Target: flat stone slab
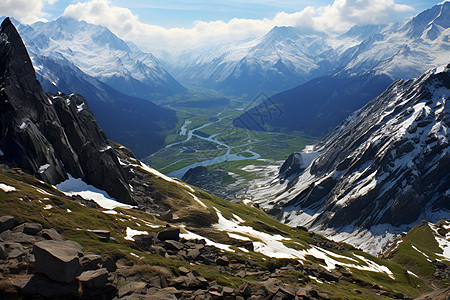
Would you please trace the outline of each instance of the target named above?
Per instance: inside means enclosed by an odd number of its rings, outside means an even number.
[[[80,262],[80,257],[83,256],[83,249],[79,244],[73,241],[55,241],[50,240],[46,241],[42,241],[35,244],[33,248],[33,252],[35,256],[35,273],[43,273],[53,280],[61,282],[69,283],[75,280],[76,277],[82,273],[83,269]]]

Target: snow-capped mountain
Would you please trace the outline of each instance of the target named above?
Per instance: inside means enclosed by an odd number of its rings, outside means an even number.
[[[26,27],[20,26],[20,31],[32,55],[61,58],[61,56],[71,62],[85,73],[105,83],[126,94],[150,100],[150,95],[159,93],[166,95],[184,91],[185,89],[164,69],[156,58],[150,53],[145,53],[132,43],[127,43],[116,36],[106,27],[90,24],[84,21],[79,21],[64,17],[62,17],[54,21],[48,22],[38,22]]]
[[[274,27],[270,32],[262,36],[254,37],[240,42],[228,43],[213,47],[209,50],[184,52],[168,63],[171,67],[172,73],[177,74],[177,79],[190,83],[212,86],[227,93],[236,95],[247,94],[251,97],[256,93],[260,91],[271,93],[291,88],[315,77],[326,74],[332,70],[329,54],[331,47],[327,45],[324,36],[319,34],[303,34],[297,29],[293,27]]]
[[[243,114],[233,123],[237,126],[260,130],[268,128],[272,130],[291,130],[304,132],[316,136],[322,136],[330,131],[354,111],[360,108],[383,91],[396,79],[406,79],[418,76],[428,69],[448,63],[450,56],[450,2],[445,2],[421,13],[405,23],[386,26],[364,26],[354,27],[342,36],[327,39],[327,43],[333,46],[335,58],[329,62],[334,65],[335,70],[325,76],[313,79],[299,86],[272,96],[270,102],[275,103],[283,110],[283,114],[266,119],[262,125],[257,117],[258,124],[254,124],[252,115],[262,111],[270,105],[264,103]],[[365,38],[362,42],[357,43],[359,38]]]
[[[450,93],[450,64],[445,67],[430,70],[414,80],[398,80],[381,95],[353,114],[314,148],[320,154],[304,171],[286,180],[275,179],[271,182],[262,184],[252,192],[254,199],[278,218],[291,225],[302,225],[373,252],[378,252],[394,235],[411,228],[423,219],[433,222],[450,218],[450,148],[448,139],[450,110],[448,100]]]
[[[380,32],[371,35],[360,44],[349,49],[339,58],[339,64],[343,67],[344,71],[351,73],[361,73],[367,71],[374,71],[380,74],[385,74],[394,79],[404,79],[418,76],[430,68],[447,63],[449,57],[450,43],[450,2],[447,1],[437,5],[419,14],[415,17],[401,24],[394,24],[386,27]]]

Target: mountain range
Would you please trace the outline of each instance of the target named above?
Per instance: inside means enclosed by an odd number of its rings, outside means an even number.
[[[321,137],[330,131],[355,110],[360,108],[387,88],[395,79],[406,79],[416,77],[428,69],[448,63],[448,57],[450,29],[450,2],[444,2],[419,14],[410,20],[400,24],[392,24],[387,26],[369,27],[360,26],[351,29],[344,35],[338,38],[341,42],[351,36],[362,38],[361,42],[340,51],[334,51],[334,55],[328,54],[333,71],[321,77],[316,78],[290,90],[282,92],[273,96],[266,102],[246,112],[234,121],[234,126],[249,128],[255,130],[269,130],[280,131],[287,130],[304,132],[308,134]],[[275,105],[284,112],[261,120],[255,119],[255,115],[264,114],[266,108]]]
[[[433,245],[423,253],[439,260],[421,262],[423,269],[415,268],[413,273],[401,265],[403,247],[387,253],[393,259],[379,259],[346,244],[333,242],[304,228],[290,227],[276,221],[248,202],[232,203],[206,193],[179,180],[170,178],[143,164],[127,148],[107,139],[82,96],[77,94],[45,93],[36,77],[32,61],[15,27],[7,17],[0,28],[0,235],[0,297],[5,298],[31,297],[54,298],[111,299],[115,298],[184,299],[199,298],[284,299],[381,298],[401,298],[417,296],[432,289],[443,289],[436,292],[442,295],[446,293],[443,277],[448,276],[446,245],[441,246],[442,236],[448,234],[447,223],[421,225],[405,238],[405,245],[424,248],[415,237],[423,228],[438,231],[428,239]],[[423,88],[439,87],[442,79],[448,83],[448,70],[443,68],[433,73],[427,73],[422,77]],[[445,99],[433,98],[428,103],[416,98],[421,110],[410,112],[415,117],[426,105],[431,106]],[[422,87],[419,82],[404,82],[405,87]],[[437,121],[444,122],[437,111]],[[432,120],[428,115],[421,121]],[[420,259],[420,252],[414,257]]]
[[[332,49],[326,42],[324,36],[310,35],[304,35],[297,29],[293,27],[280,27],[276,26],[265,35],[239,42],[227,43],[207,49],[187,51],[178,56],[174,56],[166,65],[181,81],[202,86],[210,86],[229,95],[240,96],[251,98],[261,91],[271,94],[275,91],[279,91],[294,87],[315,77],[329,73],[333,69],[326,54]]]

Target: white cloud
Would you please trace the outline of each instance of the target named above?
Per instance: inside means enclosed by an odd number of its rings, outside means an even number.
[[[51,5],[57,2],[59,0],[0,0],[0,16],[10,16],[18,19],[22,22],[29,24],[41,20],[45,20],[46,15],[43,11],[43,8],[47,3]]]
[[[88,2],[80,2],[67,6],[63,15],[107,27],[120,37],[134,42],[139,45],[151,48],[186,48],[200,46],[214,42],[242,39],[252,35],[265,33],[275,26],[291,26],[328,32],[342,31],[356,24],[376,24],[385,23],[403,13],[409,12],[413,10],[411,6],[397,4],[392,0],[335,0],[333,4],[317,8],[309,6],[299,12],[293,13],[280,12],[272,19],[233,19],[227,22],[218,20],[210,22],[196,21],[191,28],[165,28],[160,26],[145,24],[139,21],[138,16],[133,14],[129,9],[111,5],[109,0],[92,0]]]
[[[318,16],[315,19],[318,26],[328,30],[348,28],[350,26],[357,24],[363,25],[366,24],[380,24],[389,22],[390,20],[398,18],[399,14],[407,13],[414,10],[413,8],[407,5],[396,4],[393,0],[335,0],[334,4],[320,8]]]

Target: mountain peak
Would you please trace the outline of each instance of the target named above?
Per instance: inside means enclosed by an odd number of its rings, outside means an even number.
[[[298,39],[299,35],[297,29],[293,27],[289,26],[275,26],[265,35],[266,39],[271,40],[282,40],[287,38],[292,39]]]
[[[450,2],[445,1],[430,8],[422,12],[413,18],[405,24],[405,28],[408,30],[408,34],[412,37],[420,37],[427,29],[436,25],[446,28],[450,27]]]
[[[44,96],[40,85],[36,77],[32,63],[25,46],[17,30],[8,16],[2,23],[0,29],[0,79],[0,86],[3,87],[8,86],[7,81],[16,81],[16,86],[9,85],[11,89],[15,89],[18,95],[23,95],[18,98],[19,102],[26,101],[27,95],[23,93],[22,89],[25,87],[31,91],[40,93]]]

